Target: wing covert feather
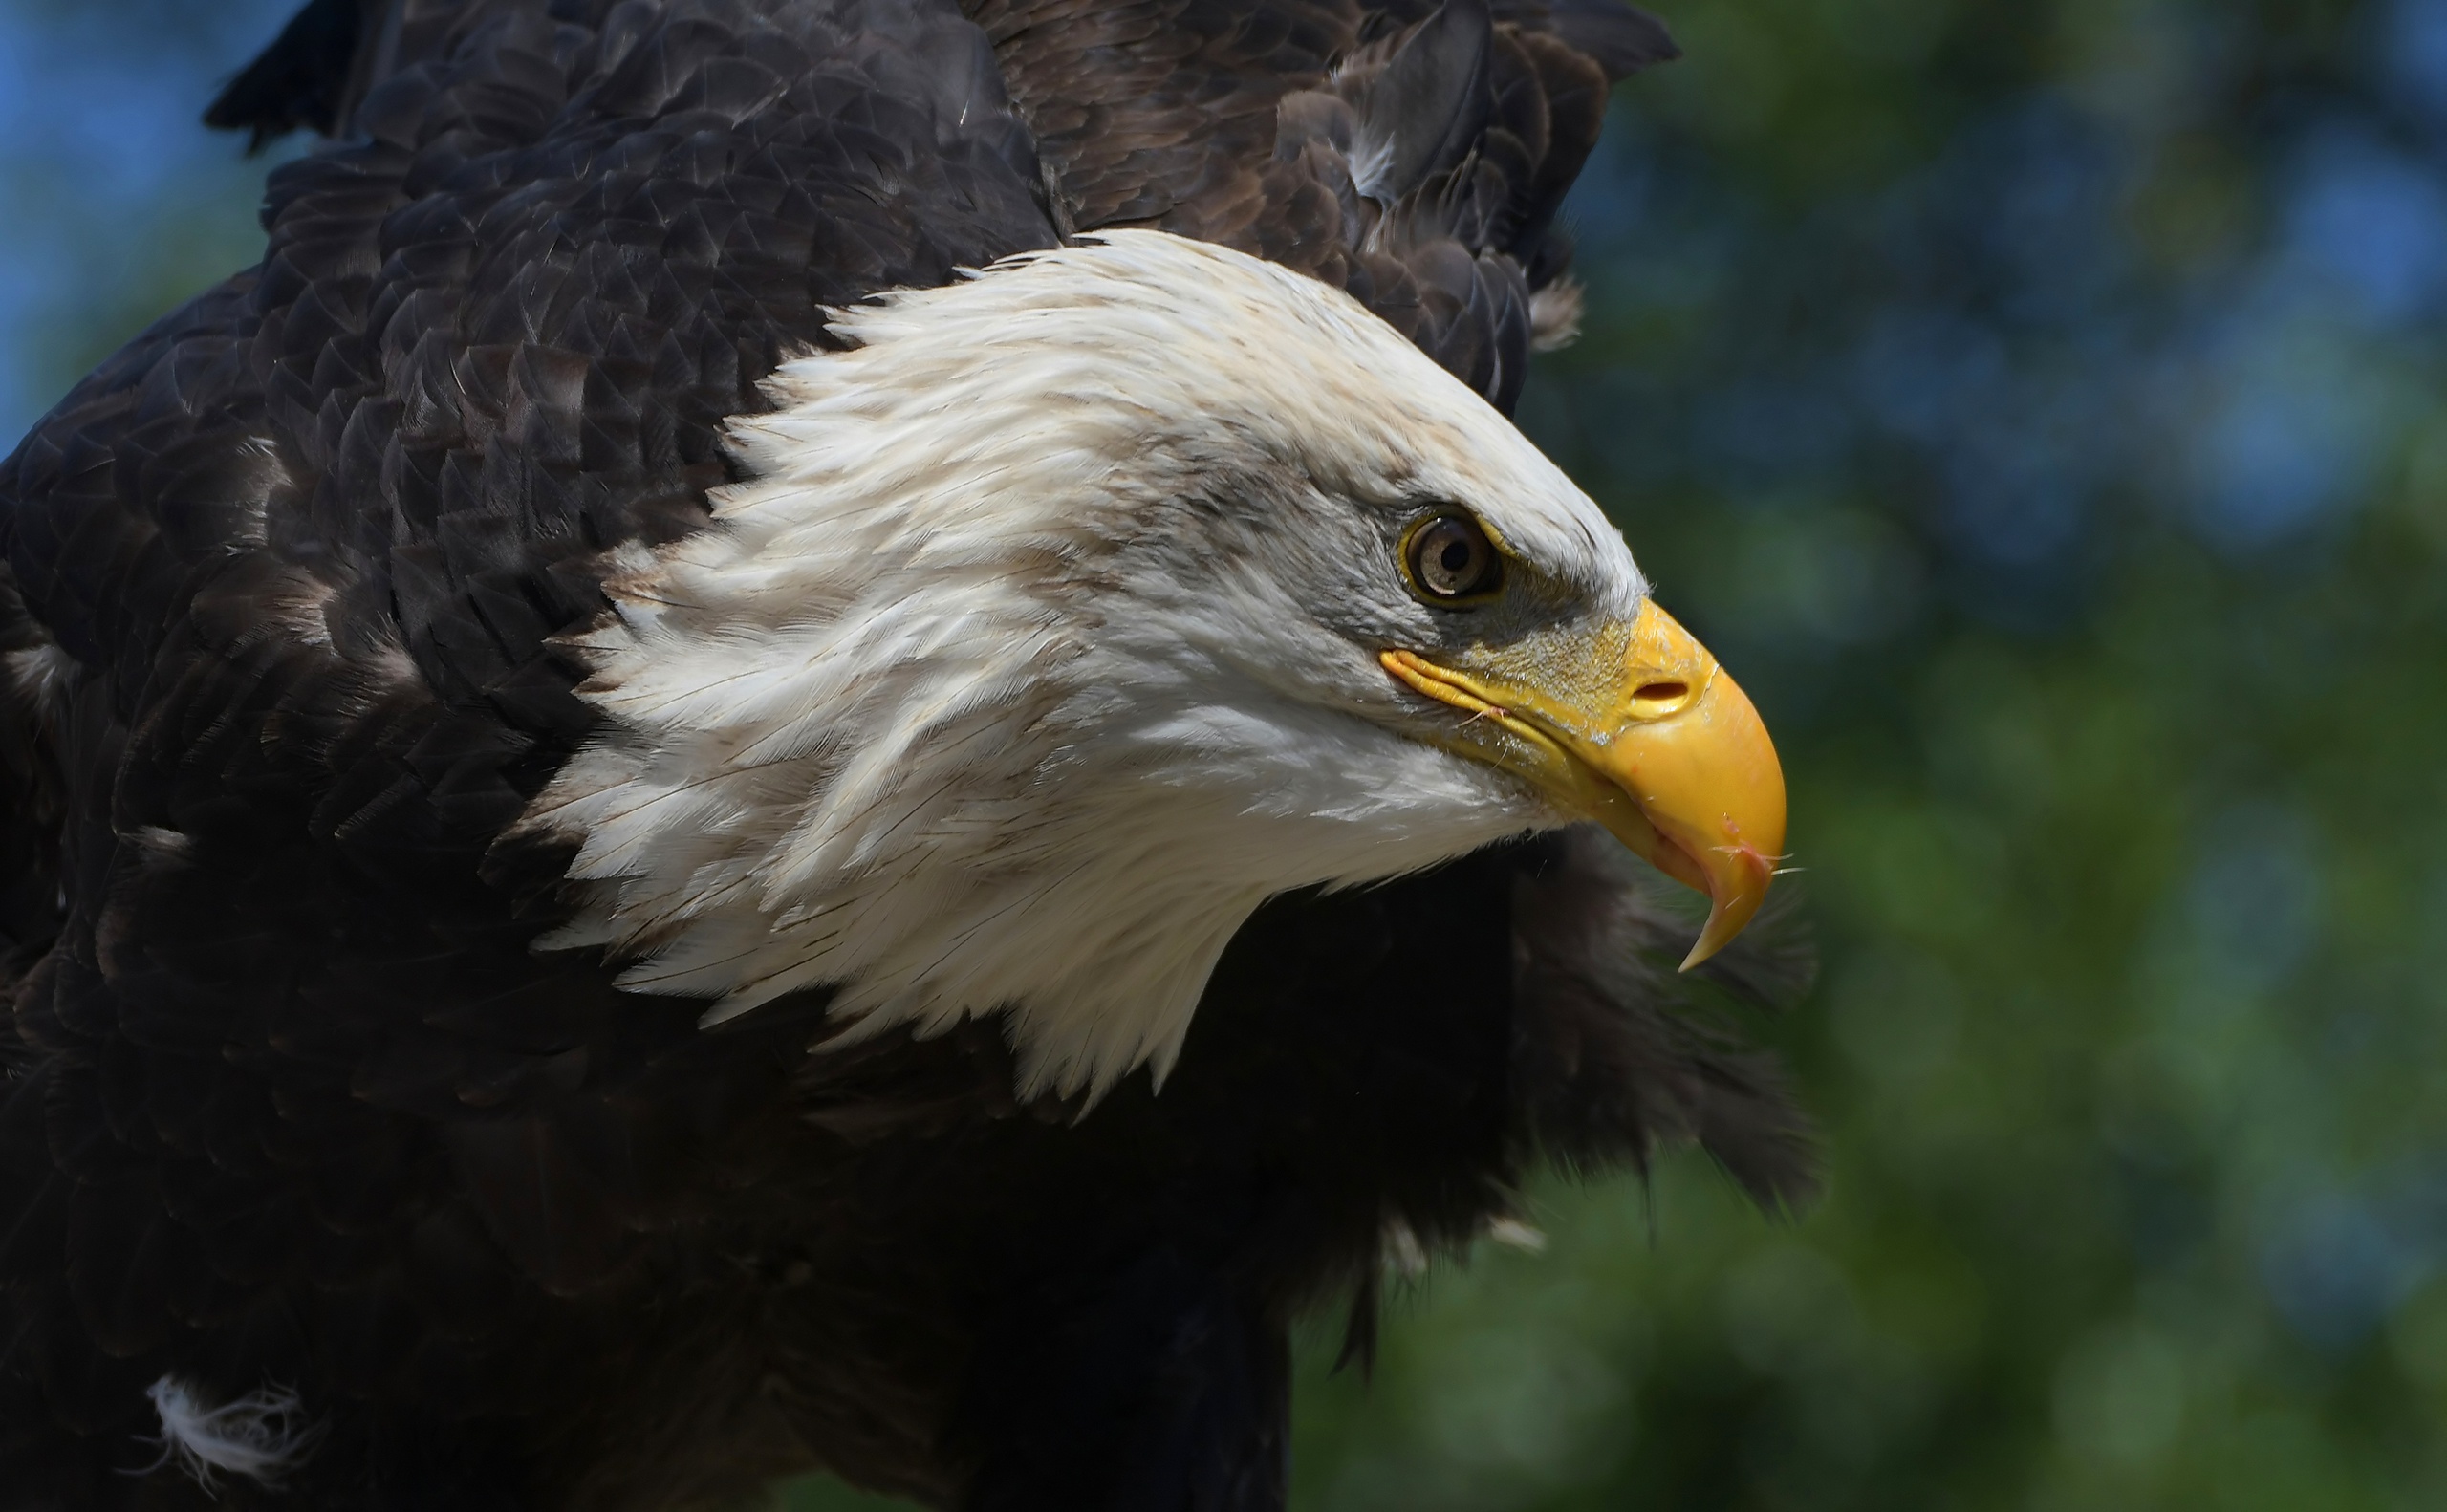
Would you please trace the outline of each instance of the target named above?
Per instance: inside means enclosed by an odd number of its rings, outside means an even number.
[[[990,37],[1000,76],[1031,131],[1051,214],[1065,235],[1116,226],[1153,226],[1281,261],[1350,291],[1505,410],[1514,403],[1532,344],[1559,337],[1561,317],[1532,302],[1566,274],[1570,248],[1553,215],[1595,142],[1610,85],[1678,54],[1659,22],[1617,0],[964,0],[966,13]],[[314,0],[270,51],[227,88],[206,119],[264,139],[299,126],[357,130],[373,89],[388,76],[465,48],[466,37],[508,11],[541,9],[541,0]],[[605,6],[562,4],[552,14],[594,14]],[[612,10],[601,24],[617,33],[625,17]]]

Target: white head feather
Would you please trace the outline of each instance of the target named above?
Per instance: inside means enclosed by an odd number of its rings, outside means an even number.
[[[579,842],[571,875],[591,890],[584,913],[546,946],[604,945],[628,961],[623,986],[715,999],[718,1019],[799,988],[829,984],[858,1034],[1007,1008],[1026,1090],[1103,1091],[1140,1063],[1168,1069],[1211,968],[1238,926],[1269,895],[1310,884],[1354,884],[1419,869],[1517,832],[1569,822],[1517,778],[1418,739],[1447,716],[1394,682],[1375,657],[1479,633],[1407,593],[1396,560],[1400,530],[1432,502],[1465,506],[1541,576],[1558,612],[1629,616],[1646,586],[1602,514],[1507,421],[1353,300],[1298,274],[1224,248],[1150,231],[1123,231],[839,313],[834,329],[859,345],[787,363],[769,384],[775,411],[734,421],[731,439],[752,480],[718,492],[711,528],[628,562],[609,585],[617,613],[582,640],[596,673],[580,691],[608,717],[605,730],[540,796],[527,824]]]

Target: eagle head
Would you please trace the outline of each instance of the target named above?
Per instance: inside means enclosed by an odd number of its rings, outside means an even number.
[[[711,998],[716,1020],[797,989],[825,988],[852,1036],[1005,1009],[1027,1091],[1099,1092],[1142,1063],[1164,1075],[1224,945],[1267,896],[1307,885],[1352,886],[1427,867],[1512,835],[1592,820],[1713,903],[1689,964],[1722,947],[1760,905],[1782,846],[1786,802],[1773,748],[1750,702],[1709,654],[1655,604],[1626,545],[1593,504],[1489,405],[1342,292],[1239,252],[1154,231],[1121,230],[835,313],[843,346],[787,361],[768,384],[772,407],[730,427],[745,481],[717,492],[707,529],[616,563],[608,616],[577,638],[601,728],[537,799],[524,825],[574,844],[577,913],[542,946],[607,950],[631,989]]]

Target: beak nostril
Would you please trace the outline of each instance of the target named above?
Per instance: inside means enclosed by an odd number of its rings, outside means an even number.
[[[1647,709],[1657,710],[1684,700],[1690,691],[1686,683],[1679,681],[1657,681],[1644,684],[1635,691],[1633,698],[1635,704]]]

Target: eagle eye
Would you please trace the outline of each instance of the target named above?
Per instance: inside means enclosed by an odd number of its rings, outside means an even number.
[[[1403,558],[1408,578],[1418,593],[1430,603],[1446,606],[1490,594],[1503,585],[1503,559],[1482,527],[1470,515],[1452,509],[1426,515],[1412,526],[1404,540]]]

